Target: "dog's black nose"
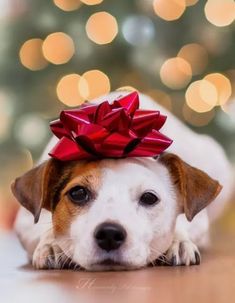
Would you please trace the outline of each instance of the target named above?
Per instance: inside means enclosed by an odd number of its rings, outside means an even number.
[[[123,244],[126,238],[126,232],[124,228],[121,225],[112,223],[101,223],[96,229],[94,233],[94,235],[97,245],[104,250],[109,251],[117,249]]]

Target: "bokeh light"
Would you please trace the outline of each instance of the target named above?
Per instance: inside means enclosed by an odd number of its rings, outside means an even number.
[[[128,91],[129,92],[138,91],[135,87],[131,86],[127,86],[129,85],[125,86],[122,86],[116,89],[115,91],[121,91],[119,92]]]
[[[98,12],[91,15],[86,24],[86,31],[89,38],[89,39],[98,44],[107,44],[113,41],[116,36],[118,32],[118,25],[116,20],[115,17],[108,13],[103,11],[104,12]]]
[[[232,92],[232,89],[231,84],[229,79],[222,74],[218,73],[212,73],[205,76],[204,79],[208,81],[216,87],[217,93],[216,105],[223,105],[228,101],[231,96]]]
[[[82,4],[80,0],[53,0],[55,5],[61,9],[61,10],[68,11],[73,11],[78,9],[81,5]]]
[[[14,128],[14,133],[15,137],[21,145],[30,148],[34,149],[41,145],[46,140],[48,132],[48,125],[44,119],[43,119],[38,115],[32,113],[28,113],[24,115],[23,115],[17,120],[15,125]]]
[[[126,41],[135,46],[140,46],[145,45],[151,41],[154,37],[155,33],[154,25],[151,19],[145,16],[139,15],[133,15],[126,18],[126,19],[123,23],[122,29],[123,35]]]
[[[201,74],[205,69],[208,63],[208,54],[206,50],[202,45],[194,43],[184,45],[180,50],[177,56],[184,59],[185,60],[191,65],[192,70],[192,74],[195,75]]]
[[[41,39],[35,38],[33,39],[28,40],[21,46],[20,50],[19,55],[22,65],[29,69],[33,71],[40,70],[44,68],[48,65],[48,63],[45,59],[42,52],[42,48],[43,40]]]
[[[77,74],[70,74],[63,77],[62,77],[58,83],[56,91],[57,93],[58,98],[60,101],[68,106],[77,106],[83,103],[84,102],[84,98],[80,95],[78,86],[81,76]]]
[[[227,26],[231,24],[235,19],[235,4],[234,0],[208,0],[205,6],[205,14],[208,21],[214,25],[220,27]]]
[[[213,109],[207,112],[202,113],[198,113],[193,110],[185,103],[182,110],[184,120],[194,126],[199,127],[205,126],[209,124],[212,119],[214,118],[215,114],[215,110]]]
[[[167,21],[171,21],[176,20],[180,18],[184,12],[186,7],[185,0],[154,0],[153,3],[154,12],[161,18]]]
[[[190,84],[186,91],[185,98],[186,96],[186,102],[189,107],[195,111],[199,113],[207,112],[213,109],[213,108],[216,104],[217,98],[217,92],[216,88],[213,84],[206,80],[199,80]]]
[[[90,101],[98,97],[109,93],[110,91],[110,81],[107,75],[101,71],[99,70],[91,70],[86,72],[85,72],[80,79],[78,84],[79,90],[80,93],[83,98]]]
[[[43,43],[42,48],[44,57],[50,62],[57,65],[66,63],[71,59],[74,54],[75,50],[74,43],[71,37],[66,34],[62,32],[57,32],[49,35],[47,37]]]
[[[167,86],[172,89],[180,89],[185,87],[190,81],[192,77],[192,70],[190,64],[185,60],[181,58],[175,57],[176,58],[171,58],[165,61],[162,66],[160,70],[160,76],[163,83]]]
[[[103,2],[103,0],[82,0],[80,1],[87,5],[95,5],[99,4]]]
[[[198,3],[199,0],[186,0],[186,6],[192,6]]]
[[[231,119],[234,121],[235,121],[235,99],[234,99],[222,106],[221,107],[222,109],[230,118]]]

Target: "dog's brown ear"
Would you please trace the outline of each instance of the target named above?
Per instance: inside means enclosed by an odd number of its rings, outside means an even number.
[[[222,188],[218,181],[214,180],[207,174],[199,169],[191,166],[186,163],[179,157],[173,154],[169,153],[164,153],[160,158],[160,162],[164,164],[168,169],[174,183],[178,189],[182,203],[183,210],[188,220],[191,221],[195,215],[199,212],[214,200],[220,192]]]
[[[40,214],[42,207],[50,210],[50,206],[52,190],[52,186],[58,179],[58,161],[54,159],[50,159],[38,166],[25,173],[25,174],[18,178],[12,183],[11,188],[14,195],[19,202],[34,215],[34,220],[36,224],[39,219]]]

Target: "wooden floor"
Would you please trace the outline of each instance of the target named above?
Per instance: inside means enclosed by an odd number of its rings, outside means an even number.
[[[104,272],[96,273],[68,271],[36,271],[26,264],[26,257],[17,240],[14,234],[0,234],[0,302],[5,303],[28,303],[64,303],[79,302],[84,303],[99,302],[146,303],[158,302],[165,303],[192,303],[196,302],[209,303],[230,303],[235,302],[235,229],[229,231],[221,227],[213,228],[213,246],[208,252],[203,254],[203,260],[201,266],[181,267],[162,267],[148,268],[140,270],[127,272]]]

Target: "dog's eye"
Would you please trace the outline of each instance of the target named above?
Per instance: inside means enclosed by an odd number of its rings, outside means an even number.
[[[80,186],[75,186],[69,190],[67,194],[71,201],[77,204],[83,205],[84,204],[89,201],[90,197],[90,193],[88,189],[84,187]]]
[[[155,193],[151,192],[146,192],[144,193],[143,193],[139,200],[140,204],[147,206],[155,205],[156,204],[160,202],[160,199]]]

